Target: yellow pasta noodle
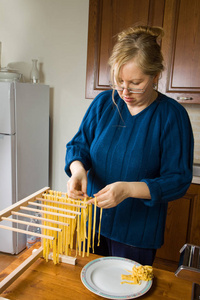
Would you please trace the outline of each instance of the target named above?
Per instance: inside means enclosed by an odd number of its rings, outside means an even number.
[[[94,244],[95,236],[96,222],[96,212],[97,200],[95,196],[94,212],[93,217],[93,241],[92,246],[93,252],[94,254]]]
[[[76,255],[80,255],[85,256],[85,251],[89,257],[90,248],[92,248],[94,253],[94,241],[96,225],[97,202],[96,197],[94,205],[88,204],[87,203],[88,198],[81,200],[70,199],[66,193],[50,190],[43,195],[44,203],[44,217],[47,221],[42,222],[44,225],[61,229],[59,232],[48,228],[44,228],[43,232],[45,235],[54,237],[54,241],[47,239],[43,239],[43,256],[47,262],[51,251],[54,264],[59,263],[59,254],[70,255],[73,247],[76,236]],[[102,214],[102,210],[100,208],[98,244],[99,245]],[[93,225],[92,222],[92,216],[93,218]]]
[[[99,224],[98,237],[98,242],[97,246],[101,245],[100,244],[100,233],[101,227],[102,213],[103,209],[101,207],[100,212]]]
[[[141,280],[146,281],[152,280],[153,276],[153,270],[152,266],[147,266],[149,265],[144,266],[140,265],[141,266],[136,266],[134,265],[131,271],[127,270],[126,271],[132,274],[128,275],[126,275],[122,274],[121,277],[122,280],[126,280],[124,281],[122,281],[121,284],[141,284]]]
[[[87,256],[89,256],[89,250],[91,247],[91,236],[92,220],[92,205],[89,205],[88,208],[88,233],[87,248]]]

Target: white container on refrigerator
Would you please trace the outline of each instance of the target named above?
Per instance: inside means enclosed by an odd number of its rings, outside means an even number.
[[[44,187],[49,185],[49,86],[45,85],[14,82],[0,82],[0,211],[29,195]],[[0,229],[0,251],[13,254],[17,254],[25,248],[26,244],[26,235],[2,229]],[[9,222],[3,221],[1,223],[7,226],[17,226]],[[18,225],[19,228],[25,229],[25,225]]]

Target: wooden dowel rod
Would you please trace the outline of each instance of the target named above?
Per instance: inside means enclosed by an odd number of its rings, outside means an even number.
[[[56,200],[50,200],[42,198],[37,197],[36,200],[44,202],[55,203],[60,205],[64,205],[68,206],[77,207],[86,208],[86,206],[79,204],[81,205],[77,204],[74,204],[65,202],[61,202]],[[60,199],[63,197],[59,197]]]
[[[7,230],[8,230],[21,233],[26,234],[26,235],[31,234],[31,235],[39,237],[48,239],[53,240],[54,240],[54,237],[49,236],[33,232],[25,230],[24,230],[17,228],[7,226],[1,225],[0,224],[0,228]]]
[[[55,196],[59,199],[62,199],[69,200],[79,203],[81,201],[82,204],[83,202],[84,201],[80,199],[80,200],[73,199],[68,197],[64,192],[61,197],[59,196]],[[47,196],[48,198],[48,196],[52,197],[56,195],[51,194],[53,195],[51,195],[47,193],[43,193],[42,196]],[[92,197],[87,197],[87,201],[88,200],[92,199]]]
[[[57,213],[51,212],[38,209],[29,208],[29,207],[20,206],[20,209],[30,211],[36,212],[40,212],[42,214],[52,215],[68,218],[74,219],[77,217],[75,216],[68,215]]]
[[[81,213],[79,212],[74,211],[66,209],[64,209],[53,206],[41,204],[34,202],[28,202],[29,205],[38,206],[44,208],[48,208],[53,210],[57,210],[65,212],[70,213],[77,215],[81,215]]]
[[[34,200],[37,197],[41,197],[43,193],[49,189],[50,188],[46,187],[21,200],[12,205],[7,208],[3,209],[5,210],[0,211],[0,221],[2,216],[5,217],[11,216],[10,215],[11,213],[9,212],[13,211],[17,211],[19,210],[21,205],[27,205],[28,201]]]
[[[46,218],[40,217],[33,215],[21,213],[19,212],[11,211],[11,214],[14,215],[20,216],[28,218],[31,218],[39,220],[53,223],[66,226],[69,226],[69,223],[58,221],[52,219],[48,219]]]
[[[41,246],[40,248],[35,251],[35,252],[22,263],[12,272],[4,279],[0,282],[0,294],[2,294],[5,289],[9,286],[26,270],[40,257],[41,257],[43,253],[43,249]]]
[[[57,228],[53,227],[40,224],[36,223],[33,223],[29,222],[16,219],[6,218],[8,217],[2,217],[2,220],[10,221],[10,222],[22,224],[29,225],[36,227],[38,227],[52,230],[60,232],[63,230],[61,228]]]

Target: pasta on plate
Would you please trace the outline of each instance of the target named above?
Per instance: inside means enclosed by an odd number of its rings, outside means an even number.
[[[121,277],[122,280],[126,280],[124,281],[122,281],[121,284],[141,284],[141,281],[148,281],[152,280],[153,276],[153,270],[152,266],[145,266],[139,265],[141,266],[136,266],[134,265],[131,271],[127,270],[126,271],[132,274],[126,275],[122,274]]]

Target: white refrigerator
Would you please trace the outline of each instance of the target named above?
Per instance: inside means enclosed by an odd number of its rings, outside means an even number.
[[[0,82],[0,211],[40,189],[49,185],[49,86],[40,84],[23,83],[15,82]],[[26,244],[26,235],[2,229],[0,229],[0,252],[4,252],[13,254],[17,254],[25,248]],[[2,225],[18,227],[24,229],[24,225],[17,225],[14,223],[2,221]]]

